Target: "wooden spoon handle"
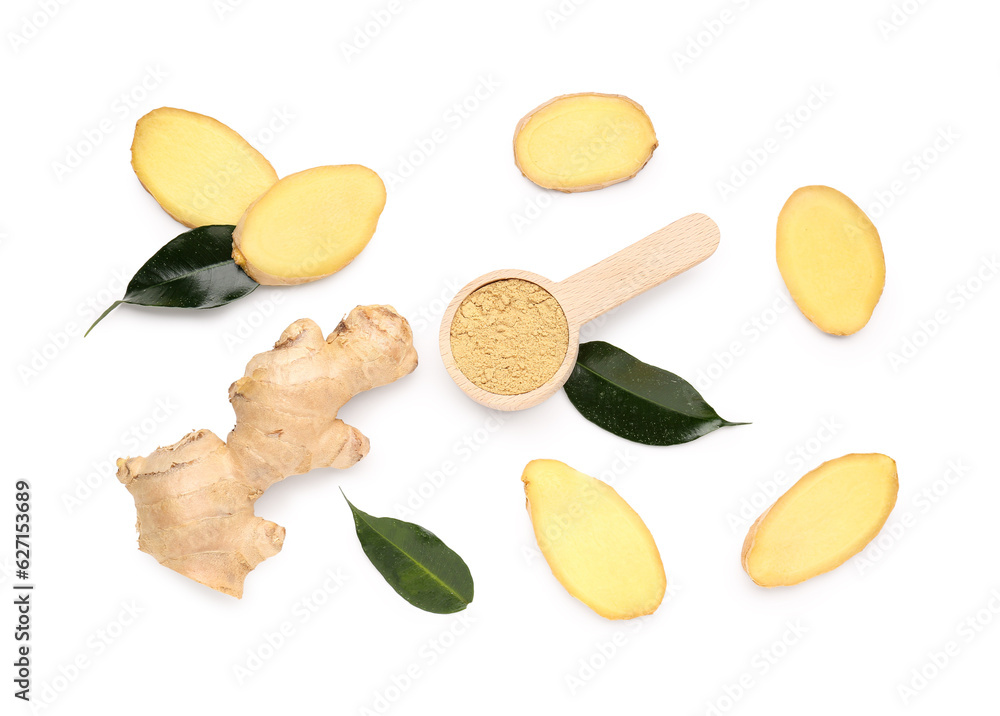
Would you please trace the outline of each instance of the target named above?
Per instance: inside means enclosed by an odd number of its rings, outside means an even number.
[[[718,246],[720,237],[719,228],[713,220],[704,214],[691,214],[655,232],[602,261],[558,283],[560,302],[572,321],[583,324],[702,262],[713,254]]]

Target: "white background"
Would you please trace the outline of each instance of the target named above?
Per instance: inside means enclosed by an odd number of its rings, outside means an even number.
[[[114,713],[263,712],[292,705],[311,713],[363,713],[388,696],[390,713],[687,713],[788,714],[994,712],[1000,651],[996,343],[1000,289],[987,261],[997,248],[997,3],[892,1],[663,3],[630,1],[472,3],[440,0],[349,3],[185,0],[165,3],[7,1],[3,13],[3,168],[0,196],[5,383],[2,601],[3,712],[28,710],[11,696],[13,481],[27,477],[33,484],[33,688],[49,714],[101,708]],[[135,547],[133,499],[112,475],[113,457],[146,453],[202,426],[224,435],[233,424],[226,389],[293,319],[310,316],[328,331],[354,304],[389,303],[411,319],[422,364],[412,376],[351,401],[341,415],[371,437],[371,455],[346,473],[321,470],[274,486],[258,503],[256,513],[287,527],[285,549],[250,575],[240,602],[165,570]],[[722,247],[708,262],[630,303],[587,333],[692,380],[726,419],[753,421],[682,446],[657,449],[628,443],[583,420],[563,395],[497,423],[450,382],[437,355],[438,317],[455,289],[485,271],[511,266],[562,279],[693,210],[709,213],[722,226]],[[367,163],[390,184],[388,205],[369,249],[338,276],[294,289],[265,288],[229,307],[201,313],[120,307],[84,341],[79,330],[122,291],[122,282],[181,228],[141,188],[128,163],[133,124],[145,112],[165,104],[209,114],[234,127],[265,153],[281,175],[321,164]],[[533,458],[555,458],[610,480],[645,520],[661,551],[672,594],[654,616],[632,623],[605,621],[566,594],[535,550],[519,474]],[[899,462],[900,497],[880,544],[833,572],[792,588],[766,590],[754,585],[739,567],[741,542],[769,487],[786,485],[826,459],[861,450],[885,452]],[[837,187],[867,210],[881,232],[888,267],[885,293],[868,327],[846,340],[823,335],[789,305],[773,257],[775,216],[794,188],[817,183]],[[521,115],[554,95],[584,91],[623,93],[645,105],[661,144],[638,178],[602,191],[573,196],[541,191],[518,174],[510,152],[513,129]],[[430,494],[408,514],[464,555],[475,577],[476,600],[462,617],[426,614],[402,601],[366,562],[338,487],[372,515],[395,515],[420,488]],[[375,12],[391,19],[359,52],[345,53]],[[265,639],[287,621],[293,631],[276,650]],[[736,171],[750,175],[734,193],[719,188]],[[323,582],[337,570],[348,580],[332,595]],[[739,169],[771,137],[777,150]],[[929,659],[951,642],[953,656],[940,668]],[[430,481],[449,461],[457,468],[435,489]],[[410,161],[420,164],[402,181],[392,179]],[[437,129],[444,142],[420,154]],[[818,89],[827,99],[799,108]]]

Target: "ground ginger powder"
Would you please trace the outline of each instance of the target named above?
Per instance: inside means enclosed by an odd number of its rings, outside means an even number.
[[[528,392],[541,386],[553,376],[563,362],[568,349],[568,323],[563,309],[549,292],[532,282],[519,279],[504,279],[487,284],[474,291],[461,303],[450,328],[452,354],[460,371],[478,387],[495,394],[516,395]]]

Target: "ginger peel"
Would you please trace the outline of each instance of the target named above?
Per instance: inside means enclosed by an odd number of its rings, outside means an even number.
[[[336,417],[340,408],[356,394],[397,380],[415,370],[417,359],[409,323],[389,306],[358,306],[325,339],[317,324],[305,318],[292,323],[271,350],[251,358],[244,376],[231,385],[229,395],[238,421],[225,442],[208,430],[193,431],[173,445],[161,447],[148,456],[118,459],[118,478],[135,498],[140,550],[151,554],[163,565],[216,590],[240,598],[246,575],[265,559],[281,551],[285,529],[254,514],[254,503],[272,483],[322,467],[347,468],[366,456],[370,441],[359,431]]]

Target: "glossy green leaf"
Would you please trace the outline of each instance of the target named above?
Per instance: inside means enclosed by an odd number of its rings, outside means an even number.
[[[429,612],[446,614],[463,610],[472,602],[474,591],[473,579],[466,563],[434,534],[415,524],[391,518],[374,517],[356,508],[344,495],[353,514],[357,534],[366,556],[398,594],[415,606]]]
[[[236,265],[232,257],[232,234],[235,227],[228,225],[214,225],[196,228],[174,238],[153,255],[132,278],[122,299],[113,303],[90,327],[87,333],[115,308],[122,303],[163,307],[208,309],[224,305],[248,294],[259,285]]]
[[[608,431],[632,441],[650,445],[672,445],[688,442],[722,427],[747,424],[730,422],[721,418],[692,385],[673,373],[642,362],[619,348],[601,341],[581,344],[576,365],[564,389],[575,408],[587,419]]]

